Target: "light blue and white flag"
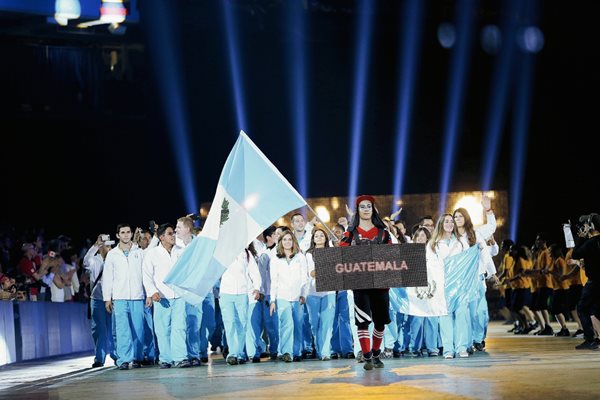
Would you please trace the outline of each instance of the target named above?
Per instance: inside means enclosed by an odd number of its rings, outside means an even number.
[[[444,262],[445,276],[445,289],[446,301],[449,313],[455,312],[459,305],[468,303],[479,298],[480,294],[479,286],[483,283],[479,279],[479,260],[480,250],[477,244],[458,254],[446,258]]]
[[[198,306],[235,258],[262,232],[279,218],[288,212],[306,205],[305,200],[248,137],[242,130],[240,135],[228,157],[220,177],[215,196],[202,231],[187,247],[164,281],[169,286],[186,301]]]

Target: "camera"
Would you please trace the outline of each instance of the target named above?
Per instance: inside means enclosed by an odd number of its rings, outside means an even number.
[[[115,241],[113,240],[108,240],[104,242],[104,245],[107,246],[111,246],[115,244]]]
[[[105,242],[110,240],[110,235],[106,234],[102,234],[101,236],[101,240]]]

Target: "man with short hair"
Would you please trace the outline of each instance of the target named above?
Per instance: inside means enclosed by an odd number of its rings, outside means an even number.
[[[302,252],[306,252],[310,246],[311,237],[313,226],[314,225],[310,222],[307,224],[303,215],[299,213],[294,213],[291,218],[291,222],[292,230],[298,242],[300,248]]]
[[[105,260],[102,291],[105,307],[108,313],[114,313],[117,342],[117,365],[120,370],[126,370],[130,367],[139,368],[143,355],[144,332],[143,328],[144,308],[144,289],[142,281],[142,265],[144,257],[144,253],[137,245],[132,242],[132,235],[131,226],[126,223],[122,223],[117,226],[116,236],[119,240],[118,245],[108,252]]]
[[[434,229],[434,223],[433,219],[431,215],[425,215],[427,216],[422,216],[419,221],[419,227],[423,227],[429,230],[430,233],[432,233]]]
[[[161,369],[169,368],[173,365],[179,368],[184,368],[192,366],[188,360],[186,342],[186,302],[181,298],[168,286],[164,283],[164,279],[169,273],[182,252],[181,248],[175,246],[175,233],[172,225],[167,223],[159,226],[157,233],[160,243],[157,247],[151,248],[146,255],[143,264],[143,283],[147,294],[146,303],[147,308],[154,303],[154,323],[159,351],[160,365]]]

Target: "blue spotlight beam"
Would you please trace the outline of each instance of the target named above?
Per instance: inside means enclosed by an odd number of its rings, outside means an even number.
[[[403,13],[401,59],[399,65],[401,65],[400,76],[398,83],[398,91],[399,95],[396,130],[396,143],[394,157],[396,162],[394,175],[392,208],[395,208],[396,203],[400,198],[403,192],[404,179],[405,173],[406,153],[412,117],[413,100],[415,84],[415,72],[418,68],[420,52],[421,32],[424,14],[423,10],[424,6],[422,0],[408,0]]]
[[[360,166],[360,156],[362,152],[362,148],[363,125],[368,69],[369,47],[371,40],[372,31],[373,3],[371,0],[360,0],[360,10],[358,14],[357,47],[355,63],[356,67],[354,82],[353,111],[351,142],[350,172],[349,179],[349,194],[348,198],[349,204],[353,204],[354,200],[357,195],[357,190]]]
[[[497,60],[492,77],[492,86],[490,92],[490,105],[485,130],[485,138],[483,152],[483,164],[481,183],[481,190],[486,191],[491,190],[496,169],[498,156],[500,152],[499,145],[504,125],[504,119],[506,115],[508,93],[510,79],[515,52],[514,39],[516,20],[515,22],[517,7],[516,0],[505,0],[509,4],[504,8],[509,12],[506,12],[502,25],[505,39],[500,53]]]
[[[455,149],[460,135],[460,124],[466,85],[465,80],[469,73],[471,49],[474,25],[474,20],[471,16],[477,4],[478,0],[462,0],[458,2],[456,18],[457,34],[456,48],[452,51],[451,67],[449,79],[450,85],[448,93],[444,130],[443,159],[441,169],[440,202],[438,213],[445,212],[447,205],[447,195],[454,168]]]
[[[244,130],[248,132],[247,122],[244,105],[243,86],[240,68],[240,62],[238,56],[239,52],[237,36],[237,31],[234,19],[231,2],[228,0],[222,0],[221,2],[223,9],[228,51],[234,96],[237,122],[238,126],[238,130]]]
[[[306,198],[308,196],[307,177],[309,175],[307,159],[307,143],[308,137],[306,129],[307,114],[306,107],[306,75],[305,62],[306,52],[304,44],[305,24],[304,12],[300,2],[290,2],[287,15],[291,32],[291,46],[289,46],[289,65],[291,73],[291,117],[293,125],[294,147],[296,178],[296,184],[301,195]]]
[[[152,28],[147,30],[148,40],[151,49],[150,53],[155,69],[161,99],[166,118],[182,191],[184,195],[185,204],[188,212],[193,213],[198,212],[198,203],[196,194],[194,169],[190,152],[189,139],[189,130],[186,112],[187,108],[182,81],[183,70],[180,64],[181,54],[173,34],[172,21],[174,17],[167,3],[159,0],[146,5],[148,25]]]

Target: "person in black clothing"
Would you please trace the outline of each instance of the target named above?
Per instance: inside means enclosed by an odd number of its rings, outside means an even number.
[[[592,320],[592,316],[600,320],[600,214],[593,213],[589,215],[585,215],[579,218],[582,225],[577,234],[583,239],[576,246],[573,251],[569,265],[583,264],[583,267],[588,280],[583,289],[577,309],[581,322],[583,328],[585,341],[575,348],[579,350],[593,349],[598,349],[600,345],[600,340],[596,337]]]
[[[380,359],[382,341],[386,324],[390,323],[389,312],[389,289],[353,289],[354,299],[355,323],[358,329],[358,337],[365,362],[364,369],[383,368],[384,364]],[[340,246],[379,244],[391,243],[391,237],[375,207],[375,199],[371,196],[363,195],[356,198],[356,208],[352,223],[344,234],[340,242]],[[372,321],[374,325],[372,347],[368,327]]]

